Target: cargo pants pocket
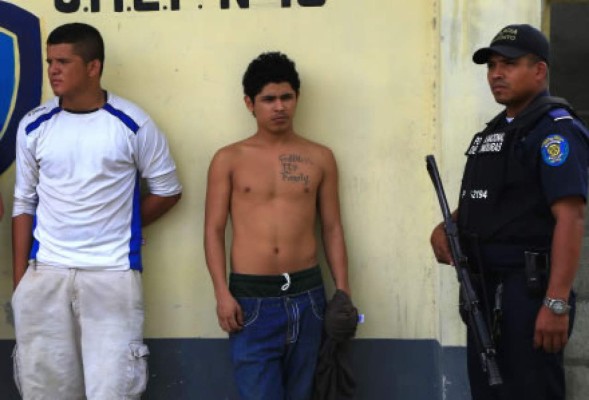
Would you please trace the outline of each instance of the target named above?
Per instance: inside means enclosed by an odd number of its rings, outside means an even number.
[[[21,384],[20,369],[20,364],[18,358],[18,345],[15,345],[13,349],[12,355],[13,367],[13,376],[14,382],[19,394],[22,396]]]
[[[148,366],[147,359],[149,354],[149,349],[144,343],[138,342],[133,342],[129,344],[130,351],[128,359],[129,362],[127,368],[127,385],[126,396],[135,397],[139,398],[140,395],[145,391],[148,378]]]

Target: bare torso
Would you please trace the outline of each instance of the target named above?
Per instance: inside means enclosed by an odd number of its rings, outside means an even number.
[[[255,137],[235,144],[227,149],[233,153],[231,165],[231,191],[230,210],[233,232],[231,251],[231,264],[233,272],[251,274],[277,274],[285,272],[295,272],[317,264],[317,241],[315,233],[318,191],[323,177],[322,152],[328,151],[323,147],[297,136],[289,142],[270,146],[256,141]]]

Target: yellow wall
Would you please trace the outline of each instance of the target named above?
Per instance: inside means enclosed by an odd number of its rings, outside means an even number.
[[[350,259],[350,272],[355,301],[367,320],[358,332],[361,338],[441,338],[450,343],[462,343],[461,327],[455,316],[455,288],[453,271],[437,267],[429,246],[429,234],[440,213],[424,165],[424,155],[435,152],[446,181],[451,204],[455,204],[464,150],[473,131],[493,113],[483,108],[493,103],[484,82],[484,71],[470,63],[470,55],[477,46],[486,45],[496,31],[511,21],[538,23],[540,3],[513,6],[509,1],[473,0],[432,1],[374,0],[326,0],[323,6],[303,7],[295,0],[290,8],[281,8],[281,0],[251,0],[249,9],[239,9],[237,0],[230,0],[230,9],[220,9],[221,0],[192,1],[179,0],[180,10],[113,12],[114,1],[99,1],[102,11],[65,14],[56,10],[53,1],[14,1],[41,18],[43,38],[55,27],[66,22],[81,21],[95,25],[103,34],[107,46],[103,87],[140,104],[167,133],[184,188],[183,200],[169,215],[146,230],[145,265],[146,337],[223,337],[217,325],[213,292],[204,261],[202,238],[206,170],[215,149],[254,133],[255,123],[243,105],[240,80],[249,61],[264,50],[282,50],[295,60],[303,83],[296,127],[302,135],[332,147],[340,167],[342,209]],[[9,217],[0,222],[0,303],[6,303],[11,293]],[[0,187],[10,212],[14,169],[0,175]],[[0,338],[11,338],[14,331],[0,320]],[[52,96],[45,79],[44,98]],[[82,0],[82,7],[91,5],[90,0]],[[161,6],[175,1],[160,0]]]

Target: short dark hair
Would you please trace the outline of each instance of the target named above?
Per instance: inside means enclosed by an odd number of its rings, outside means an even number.
[[[253,102],[256,95],[260,93],[265,85],[269,83],[275,83],[288,82],[297,94],[299,94],[300,82],[298,74],[295,67],[295,63],[284,54],[279,52],[267,52],[261,54],[250,63],[243,77],[242,83],[245,95],[249,97]]]
[[[535,54],[530,53],[524,56],[528,61],[529,63],[534,64],[541,62],[546,62],[544,59],[539,56]]]
[[[104,61],[104,44],[103,39],[100,33],[97,29],[90,25],[82,23],[67,23],[56,28],[49,34],[47,41],[47,45],[67,44],[73,44],[75,53],[78,55],[87,63],[93,60],[98,59],[101,63],[101,72]]]

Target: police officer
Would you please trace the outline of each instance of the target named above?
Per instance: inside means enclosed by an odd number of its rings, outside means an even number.
[[[468,332],[467,346],[469,379],[473,399],[544,400],[565,399],[563,351],[572,329],[574,314],[574,296],[572,286],[578,266],[584,227],[584,213],[587,190],[589,157],[588,132],[565,100],[549,96],[548,88],[549,44],[542,32],[529,25],[509,25],[498,33],[489,46],[475,51],[473,61],[478,64],[487,64],[487,80],[496,102],[505,106],[504,110],[489,122],[483,131],[475,135],[466,151],[467,161],[463,178],[458,209],[453,215],[458,224],[463,249],[475,274],[478,290],[488,322],[494,334],[498,362],[504,383],[498,388],[489,386],[475,350],[472,335]],[[441,223],[432,232],[431,241],[436,257],[440,263],[454,264]]]

